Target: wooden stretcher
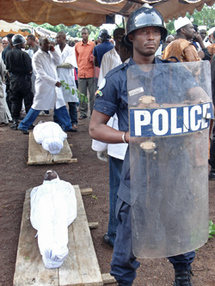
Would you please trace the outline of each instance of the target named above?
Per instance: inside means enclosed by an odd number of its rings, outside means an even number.
[[[30,195],[31,189],[27,190],[24,203],[23,210],[17,254],[13,284],[15,286],[27,286],[31,285],[38,286],[46,286],[50,285],[55,286],[91,286],[102,285],[115,282],[114,278],[107,274],[101,274],[91,235],[88,223],[80,189],[78,185],[74,186],[76,193],[78,211],[76,220],[69,226],[69,244],[68,242],[69,253],[61,267],[57,269],[46,269],[42,261],[42,258],[39,251],[37,240],[35,237],[36,231],[31,225],[30,220]]]
[[[56,155],[51,154],[47,151],[43,149],[42,145],[38,144],[35,140],[33,134],[33,132],[30,132],[29,135],[28,157],[28,161],[27,164],[30,165],[38,165],[53,164],[66,163],[70,163],[77,162],[77,158],[72,158],[72,152],[69,144],[68,143],[67,139],[64,140],[64,145],[60,153]]]

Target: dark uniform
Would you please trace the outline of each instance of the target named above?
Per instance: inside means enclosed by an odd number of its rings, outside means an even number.
[[[126,285],[131,286],[136,276],[136,269],[141,265],[136,259],[132,252],[131,219],[130,221],[131,207],[137,199],[139,194],[138,192],[131,194],[130,185],[130,173],[129,148],[128,148],[123,165],[121,177],[121,183],[118,192],[118,198],[116,208],[116,213],[119,223],[117,230],[116,241],[115,239],[113,257],[111,265],[111,273],[122,286]],[[128,122],[128,105],[127,82],[127,71],[128,67],[136,64],[131,58],[128,64],[123,64],[113,70],[106,75],[106,80],[99,89],[95,103],[94,109],[109,116],[113,116],[116,112],[119,122],[119,131],[129,131]],[[190,86],[190,77],[185,76],[188,72],[184,71],[184,77],[180,84],[178,82],[180,79],[172,77],[175,81],[177,85],[172,82],[170,88],[169,81],[169,75],[161,71],[157,67],[157,71],[153,78],[154,87],[150,94],[156,97],[156,102],[161,103],[165,102],[166,89],[186,85]],[[169,260],[173,265],[176,271],[190,270],[196,252],[192,251],[191,252],[175,256],[169,258]],[[147,93],[147,79],[142,71],[142,81],[146,81],[144,87],[146,87],[146,95]],[[179,102],[184,101],[180,90],[176,93],[179,98]],[[155,58],[155,64],[161,64],[165,61]],[[197,86],[197,84],[194,80],[192,86]],[[137,75],[137,81],[141,78]]]
[[[31,78],[32,70],[31,59],[27,53],[23,51],[19,47],[15,47],[7,53],[5,62],[6,64],[6,68],[9,72],[10,82],[10,99],[12,103],[11,109],[11,113],[14,123],[18,124],[18,120],[20,116],[20,112],[22,107],[22,101],[24,98],[25,109],[27,113],[31,106],[33,101],[33,94],[31,90]]]

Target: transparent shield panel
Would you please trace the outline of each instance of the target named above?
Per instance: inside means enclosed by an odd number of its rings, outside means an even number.
[[[134,65],[129,67],[127,76],[129,113],[130,143],[129,141],[130,158],[131,196],[137,197],[132,208],[132,238],[134,256],[142,258],[168,257],[194,250],[203,245],[208,240],[208,147],[210,119],[214,117],[211,99],[210,63],[204,62],[147,65],[143,66]]]

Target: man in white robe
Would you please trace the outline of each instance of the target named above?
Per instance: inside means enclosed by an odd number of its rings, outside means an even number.
[[[66,84],[68,84],[69,89],[63,88],[62,90],[64,98],[65,101],[68,102],[69,108],[69,112],[73,128],[77,131],[77,122],[78,124],[77,115],[77,104],[78,100],[77,93],[77,87],[75,82],[74,69],[74,68],[76,64],[75,52],[73,48],[66,44],[66,34],[63,32],[58,32],[56,38],[57,46],[56,44],[55,49],[58,54],[61,58],[61,64],[57,66],[57,70],[58,76],[61,81],[63,80]]]
[[[61,150],[63,147],[64,141],[67,137],[67,135],[57,123],[49,121],[50,122],[44,122],[40,121],[34,128],[33,130],[33,134],[34,138],[37,143],[42,145],[43,149],[49,152],[54,155],[59,154]]]
[[[59,179],[58,175],[55,171],[49,170],[45,174],[43,184],[32,189],[30,196],[31,207],[30,216],[30,220],[33,227],[37,230],[38,244],[42,259],[46,268],[56,268],[60,267],[68,254],[68,226],[74,221],[77,216],[77,205],[75,191],[72,185],[68,182]]]
[[[28,129],[33,123],[41,111],[44,110],[54,109],[57,118],[64,131],[73,132],[73,129],[63,96],[61,88],[61,84],[58,78],[57,73],[56,66],[60,64],[61,59],[55,49],[47,38],[41,37],[39,43],[40,41],[40,49],[33,55],[32,62],[33,69],[35,73],[36,77],[35,86],[35,94],[34,98],[33,103],[25,118],[21,121],[18,127],[24,134],[28,134]]]

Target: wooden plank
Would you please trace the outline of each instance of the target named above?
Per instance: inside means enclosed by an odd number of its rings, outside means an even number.
[[[112,277],[109,273],[106,273],[102,274],[103,283],[104,285],[111,284],[115,284],[116,283],[117,285],[117,282],[113,276]]]
[[[78,212],[76,220],[68,227],[69,239],[68,247],[69,249],[69,253],[62,266],[58,269],[46,269],[44,265],[38,248],[37,239],[35,236],[36,232],[31,225],[30,220],[30,193],[31,189],[27,190],[23,207],[23,211],[17,255],[13,285],[16,286],[27,286],[31,285],[38,286],[46,286],[50,285],[57,286],[90,286],[103,285],[103,281],[95,251],[90,231],[79,186],[74,186],[76,193]]]
[[[30,194],[31,188],[25,192],[26,194],[23,209],[22,219],[19,239],[17,255],[13,285],[16,286],[27,286],[31,285],[38,286],[47,286],[49,285],[58,286],[58,269],[52,269],[51,271],[45,268],[38,248],[37,238],[35,238],[36,230],[31,226],[30,219]]]
[[[66,163],[70,163],[77,162],[77,158],[72,158],[72,152],[67,140],[66,138],[64,141],[64,145],[60,153],[56,155],[53,155],[49,152],[43,149],[42,145],[38,144],[35,140],[33,134],[33,132],[29,132],[29,141],[28,156],[28,160],[27,164],[30,165],[38,165],[53,164]]]
[[[74,285],[78,286],[85,285],[94,286],[99,285],[103,285],[103,282],[94,247],[86,215],[80,190],[78,185],[74,186],[76,191],[76,195],[78,208],[78,214],[76,220],[70,225],[69,230],[69,243],[68,245],[70,253],[67,258],[64,262],[63,266],[59,270],[59,286],[66,286]]]
[[[92,188],[82,188],[81,190],[81,194],[84,195],[91,195],[93,192]]]
[[[99,222],[89,222],[88,224],[90,229],[97,229],[99,224],[97,223]]]

